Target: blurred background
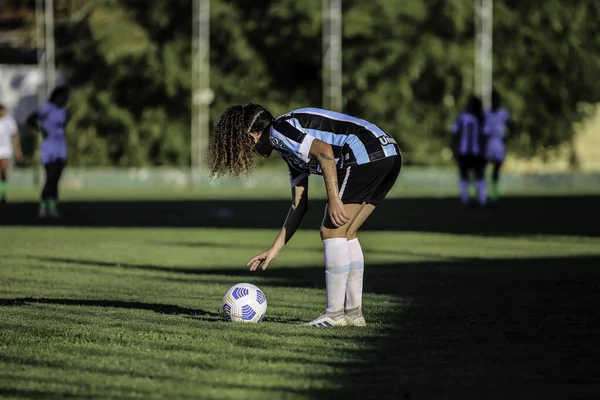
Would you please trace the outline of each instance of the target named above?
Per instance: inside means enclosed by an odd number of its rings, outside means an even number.
[[[593,0],[402,0],[301,0],[0,0],[0,100],[19,122],[26,166],[12,173],[10,187],[36,188],[42,180],[38,158],[39,133],[24,126],[26,116],[43,103],[54,86],[66,83],[73,90],[68,105],[70,119],[67,129],[70,162],[60,185],[74,191],[87,188],[142,187],[205,188],[208,184],[203,157],[213,121],[229,104],[260,102],[278,115],[295,108],[310,106],[331,108],[373,121],[395,136],[403,150],[406,167],[398,187],[453,191],[456,185],[456,172],[449,147],[450,125],[472,92],[486,98],[493,87],[499,91],[519,130],[510,140],[503,185],[507,190],[542,189],[588,190],[600,184],[600,115],[596,104],[600,101],[600,3]],[[262,161],[255,177],[243,181],[243,186],[288,188],[287,172],[281,161],[275,158]],[[219,180],[209,186],[240,185],[235,181]]]

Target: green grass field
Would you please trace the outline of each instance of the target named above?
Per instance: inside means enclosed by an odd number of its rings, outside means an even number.
[[[0,398],[175,399],[532,399],[594,399],[600,397],[600,316],[600,224],[598,195],[506,197],[495,209],[461,209],[454,198],[409,196],[387,200],[366,225],[361,237],[366,259],[364,308],[369,327],[321,329],[298,326],[322,313],[324,306],[324,275],[322,247],[317,231],[324,201],[314,200],[300,232],[267,271],[251,274],[245,267],[246,260],[270,246],[288,206],[287,200],[266,200],[244,193],[251,200],[218,200],[218,196],[163,196],[156,194],[136,201],[129,196],[104,196],[101,201],[65,195],[63,220],[47,223],[34,218],[36,204],[25,195],[0,211]],[[219,314],[222,296],[232,284],[249,281],[261,287],[268,297],[268,317],[258,325],[224,323]]]

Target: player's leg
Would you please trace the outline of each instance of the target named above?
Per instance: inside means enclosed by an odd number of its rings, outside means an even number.
[[[375,204],[365,204],[353,222],[348,230],[347,235],[350,266],[347,282],[345,304],[345,316],[350,325],[357,326],[365,326],[366,322],[363,315],[362,308],[362,296],[363,290],[364,268],[365,265],[363,252],[357,234],[358,231],[375,209]]]
[[[387,161],[387,171],[380,171],[383,178],[370,196],[367,203],[362,209],[357,217],[353,221],[348,230],[347,235],[350,259],[350,268],[347,285],[346,294],[345,315],[349,324],[355,326],[365,326],[366,322],[363,315],[362,298],[364,271],[365,265],[363,252],[357,235],[362,226],[373,212],[379,203],[383,201],[395,184],[400,173],[402,165],[402,157],[399,155]]]
[[[485,178],[485,159],[482,157],[477,157],[474,162],[474,173],[476,181],[476,186],[478,197],[479,203],[481,206],[485,206],[487,202],[487,186]]]
[[[492,165],[491,184],[490,196],[493,201],[497,201],[499,196],[499,190],[498,186],[499,184],[500,172],[503,162],[501,161],[494,161]]]
[[[48,212],[50,216],[55,217],[60,217],[60,214],[58,210],[58,188],[60,179],[65,166],[65,161],[58,159],[54,164],[53,178],[49,190],[49,197]]]
[[[457,160],[457,164],[459,172],[459,190],[460,200],[463,205],[468,205],[469,201],[469,173],[468,156],[459,156]]]
[[[7,189],[8,190],[7,184],[9,164],[9,158],[0,158],[0,204],[6,204]]]
[[[369,198],[371,192],[375,189],[379,179],[376,168],[366,165],[354,166],[338,172],[339,193],[349,220],[346,224],[340,227],[335,227],[328,215],[328,206],[326,209],[320,232],[323,243],[325,256],[326,298],[326,313],[320,317],[310,322],[310,326],[323,326],[348,325],[344,313],[344,306],[347,282],[350,266],[349,251],[347,241],[348,230],[364,206],[365,200]]]
[[[391,170],[397,165],[399,173],[402,158],[398,157],[386,159],[358,166],[352,170],[348,169],[344,176],[337,176],[340,183],[340,194],[349,220],[343,227],[335,227],[329,219],[327,208],[321,229],[321,237],[323,241],[325,252],[327,302],[326,314],[309,323],[309,325],[318,326],[348,325],[348,321],[344,313],[348,279],[351,267],[350,248],[348,244],[348,236],[356,238],[356,232],[370,213],[365,211],[366,204],[389,175]],[[362,279],[360,291],[362,292]]]
[[[38,212],[38,216],[42,218],[48,216],[48,204],[51,197],[52,189],[55,173],[55,162],[44,163],[45,177],[45,181],[42,190],[40,198],[40,204]]]
[[[326,312],[322,315],[309,323],[308,325],[320,327],[339,326],[345,326],[347,323],[344,313],[344,304],[348,277],[350,269],[350,257],[347,239],[347,233],[350,226],[359,214],[364,204],[351,203],[343,205],[349,220],[346,224],[340,227],[336,227],[331,221],[328,215],[328,206],[326,207],[323,221],[320,232],[322,241],[324,248],[325,270],[326,292]]]
[[[326,314],[322,317],[331,318],[326,322],[336,325],[346,325],[347,323],[344,313],[344,308],[348,276],[350,269],[350,257],[347,239],[348,231],[364,207],[365,201],[369,199],[382,177],[380,170],[382,165],[378,162],[352,167],[338,172],[338,180],[340,196],[349,219],[345,225],[336,228],[330,219],[327,205],[320,232],[324,247],[325,257],[326,292]],[[317,318],[311,325],[324,323]]]

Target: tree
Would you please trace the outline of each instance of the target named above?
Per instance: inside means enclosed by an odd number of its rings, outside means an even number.
[[[136,166],[152,164],[157,165],[184,165],[189,162],[190,78],[191,47],[189,38],[191,5],[190,1],[152,2],[134,2],[113,0],[89,9],[87,15],[78,22],[66,26],[64,37],[74,39],[70,44],[66,39],[62,45],[70,49],[60,62],[73,71],[72,82],[75,89],[70,103],[72,119],[69,128],[72,162],[81,165],[103,165]]]
[[[81,165],[189,165],[191,65],[191,4],[190,0],[152,1],[110,0],[99,2],[77,2],[72,21],[59,30],[60,64],[73,71],[72,123],[69,128],[72,162]],[[448,144],[449,124],[473,89],[474,10],[472,1],[456,0],[368,1],[344,0],[343,31],[344,111],[377,123],[400,141],[408,164],[433,165],[449,162],[441,156]],[[574,139],[574,125],[587,117],[582,104],[598,102],[600,93],[600,38],[596,33],[600,2],[583,0],[574,3],[557,0],[495,0],[494,79],[520,128],[511,150],[523,156],[548,152]],[[211,0],[211,85],[216,95],[210,113],[213,122],[229,104],[253,101],[265,104],[277,115],[301,106],[321,106],[321,0]]]
[[[526,156],[551,152],[564,143],[573,143],[575,125],[589,116],[584,105],[600,101],[600,83],[597,78],[600,68],[600,38],[597,34],[598,21],[600,17],[600,3],[593,0],[586,0],[575,2],[565,2],[558,0],[540,0],[524,2],[504,0],[499,2],[496,9],[495,59],[497,87],[506,95],[508,104],[521,128],[521,133],[515,143],[514,151]]]

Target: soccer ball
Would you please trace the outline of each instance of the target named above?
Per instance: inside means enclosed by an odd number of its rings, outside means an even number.
[[[233,286],[228,290],[223,299],[222,309],[225,317],[228,321],[238,322],[257,323],[261,321],[265,314],[267,309],[267,300],[262,290],[256,286],[248,283],[240,283]]]

